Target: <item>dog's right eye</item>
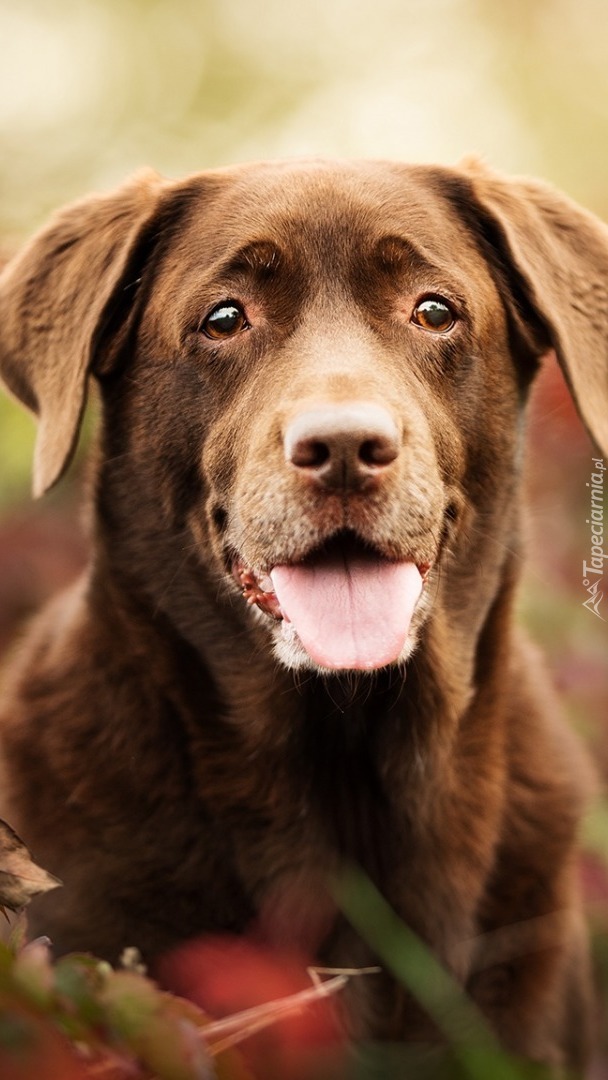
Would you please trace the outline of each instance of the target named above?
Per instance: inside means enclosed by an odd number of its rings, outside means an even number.
[[[250,327],[244,312],[238,303],[231,301],[227,301],[219,304],[208,314],[201,325],[201,330],[210,338],[216,340],[231,337]]]
[[[443,297],[436,295],[430,295],[418,302],[411,317],[411,321],[425,330],[435,333],[444,333],[451,329],[456,321],[456,317],[450,305]]]

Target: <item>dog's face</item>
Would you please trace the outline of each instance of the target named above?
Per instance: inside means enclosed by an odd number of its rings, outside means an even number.
[[[90,365],[101,380],[106,407],[99,491],[105,525],[134,550],[171,542],[172,559],[180,552],[201,570],[200,591],[221,579],[269,630],[279,659],[293,668],[369,670],[407,660],[437,597],[469,626],[479,626],[494,595],[515,525],[515,502],[524,399],[540,353],[555,344],[578,394],[580,408],[599,439],[597,407],[579,386],[586,381],[562,340],[572,334],[570,323],[554,326],[538,301],[523,251],[516,254],[495,178],[485,178],[485,203],[464,172],[380,164],[313,163],[253,166],[201,175],[181,185],[141,184],[138,218],[136,190],[91,230],[84,224],[80,266],[94,311],[90,327],[73,326],[89,353],[80,366],[80,386]],[[6,350],[5,373],[17,394],[41,413],[51,390],[37,390],[13,350]],[[564,273],[563,257],[547,285],[547,292],[581,283],[579,267]],[[75,268],[68,265],[60,307],[82,304]],[[94,276],[84,260],[96,229],[108,253]],[[41,252],[33,274],[32,250],[21,305],[43,276]],[[55,237],[44,258],[66,265],[65,236]],[[52,449],[63,468],[74,434]],[[52,424],[75,427],[79,405],[72,420],[54,416]],[[17,285],[4,286],[13,311]],[[69,373],[62,398],[76,379]],[[119,248],[119,228],[129,235]],[[586,359],[594,379],[599,369]]]
[[[405,659],[411,651],[442,566],[463,527],[492,536],[502,524],[512,488],[519,396],[505,313],[487,265],[457,221],[447,218],[426,177],[393,175],[383,167],[253,169],[233,178],[210,196],[203,179],[175,240],[157,265],[121,393],[138,427],[128,427],[121,465],[139,485],[157,484],[173,528],[182,508],[174,497],[181,476],[197,474],[197,497],[186,516],[193,547],[263,611],[279,657],[291,666],[370,669]],[[475,496],[492,488],[490,503]]]

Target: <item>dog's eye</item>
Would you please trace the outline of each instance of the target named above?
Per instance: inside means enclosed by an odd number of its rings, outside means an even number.
[[[412,316],[411,321],[426,330],[437,333],[443,333],[451,329],[456,320],[456,316],[446,300],[438,296],[427,296],[415,306]]]
[[[244,311],[238,303],[231,301],[219,303],[207,316],[201,326],[202,331],[209,337],[213,339],[219,339],[231,337],[235,335],[249,327]]]

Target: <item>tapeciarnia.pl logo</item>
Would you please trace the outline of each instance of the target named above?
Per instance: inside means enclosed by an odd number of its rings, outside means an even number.
[[[604,595],[603,588],[603,577],[608,553],[604,551],[604,480],[606,468],[603,458],[592,458],[593,469],[590,480],[586,485],[590,490],[590,518],[585,521],[590,527],[590,561],[583,560],[583,585],[589,595],[582,605],[605,622],[604,616],[600,612],[600,605]]]

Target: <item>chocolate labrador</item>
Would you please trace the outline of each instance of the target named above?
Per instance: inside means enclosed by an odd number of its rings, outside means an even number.
[[[58,950],[89,949],[114,960],[126,945],[137,945],[150,962],[179,941],[203,933],[252,931],[276,945],[297,945],[334,966],[370,963],[367,948],[327,898],[325,883],[345,861],[354,860],[480,1005],[505,1047],[556,1068],[585,1061],[591,1012],[587,946],[577,885],[576,834],[590,779],[584,754],[561,720],[530,645],[515,627],[513,609],[521,558],[519,486],[526,398],[543,353],[555,349],[584,421],[601,452],[608,453],[608,228],[544,183],[502,177],[473,162],[457,168],[312,161],[239,166],[169,183],[146,171],[110,195],[91,197],[60,212],[7,267],[0,281],[0,371],[9,390],[38,417],[33,489],[39,496],[59,480],[74,453],[90,375],[99,387],[103,418],[92,470],[92,555],[87,574],[38,617],[15,660],[3,698],[2,742],[7,778],[3,812],[46,867],[66,883],[33,908],[33,928],[49,934]],[[419,1039],[425,1023],[407,995],[385,975],[360,981],[350,1000],[352,1030],[367,1038]]]

